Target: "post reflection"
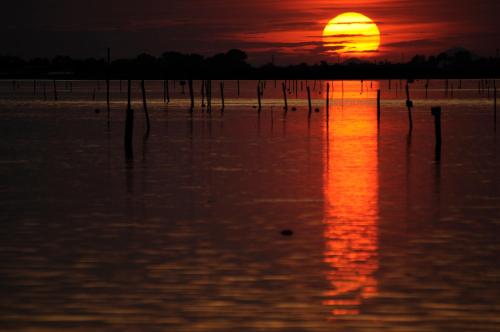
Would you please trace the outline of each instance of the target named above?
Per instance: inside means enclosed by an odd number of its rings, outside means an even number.
[[[340,107],[334,107],[327,126],[325,126],[325,136],[327,141],[324,156],[325,238],[326,246],[323,258],[328,266],[327,278],[330,287],[325,296],[324,304],[328,307],[334,317],[359,314],[363,301],[377,294],[377,282],[375,273],[378,268],[378,232],[377,227],[378,205],[378,158],[376,92],[379,86],[378,82],[373,82],[371,90],[359,92],[359,82],[344,82],[345,96]],[[342,91],[333,96],[340,99]],[[341,101],[337,100],[333,103],[339,105]],[[335,91],[342,90],[335,87]]]

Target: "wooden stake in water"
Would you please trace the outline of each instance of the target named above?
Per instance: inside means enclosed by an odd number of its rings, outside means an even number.
[[[166,80],[165,82],[166,94],[167,100],[167,104],[170,103],[169,87],[169,80]]]
[[[435,134],[436,154],[436,161],[440,161],[441,151],[442,138],[441,133],[441,107],[432,107],[431,109],[431,113],[434,117],[435,123]]]
[[[56,80],[53,80],[54,97],[54,100],[57,101],[58,99],[57,89]]]
[[[220,85],[221,100],[222,106],[221,111],[224,111],[225,107],[224,92],[224,81],[222,81],[221,80]]]
[[[288,110],[287,100],[286,91],[286,85],[284,81],[282,84],[282,88],[284,100],[284,109],[286,113]]]
[[[327,83],[326,90],[326,115],[327,121],[329,118],[329,108],[330,92],[330,85],[331,84]]]
[[[202,80],[201,83],[201,104],[202,110],[205,106],[205,80]]]
[[[259,83],[257,86],[258,105],[258,109],[260,113],[262,107],[261,106],[261,90],[260,92],[261,88]]]
[[[409,131],[412,132],[413,128],[412,113],[413,103],[411,99],[410,98],[409,83],[407,83],[406,88],[406,97],[407,95],[406,105],[408,109],[409,127]]]
[[[150,130],[150,121],[147,104],[147,99],[145,86],[145,82],[143,79],[141,82],[142,97],[143,101],[143,106],[145,114],[146,122],[146,131],[145,135],[146,137],[149,136]]]
[[[110,48],[108,48],[107,51],[107,69],[106,88],[106,97],[107,107],[108,117],[109,119],[110,107],[110,81],[109,77],[110,73],[110,63],[111,59]]]
[[[496,132],[497,120],[497,95],[496,80],[494,80],[494,113],[494,126]]]
[[[380,128],[381,116],[381,91],[379,88],[377,91],[377,123]]]
[[[192,112],[193,110],[195,105],[194,104],[194,96],[193,85],[193,81],[190,79],[188,82],[190,98],[191,100],[191,106],[190,108]]]
[[[311,87],[307,86],[307,90],[308,100],[309,111],[308,116],[310,117],[312,113],[312,105],[310,92],[310,88]]]
[[[207,107],[207,112],[210,113],[211,111],[211,80],[207,80],[206,83],[206,89]]]
[[[163,80],[163,100],[165,104],[167,100],[166,93],[166,89],[167,81],[165,80]]]
[[[133,147],[132,142],[133,134],[134,112],[131,106],[131,80],[128,80],[128,98],[126,114],[125,129],[125,154],[127,160],[133,160]]]

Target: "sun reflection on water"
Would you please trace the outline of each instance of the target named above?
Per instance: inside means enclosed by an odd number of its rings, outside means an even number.
[[[345,100],[339,105],[340,101],[335,100],[333,104],[337,104],[331,112],[328,127],[324,127],[327,141],[324,154],[325,235],[326,245],[323,259],[329,267],[326,277],[331,287],[325,293],[324,305],[328,306],[333,316],[357,315],[364,300],[371,298],[377,294],[377,281],[374,274],[378,268],[378,235],[377,230],[378,200],[378,160],[376,104],[373,100],[379,83],[373,82],[372,89],[361,94],[357,93],[349,94],[349,99],[356,98],[356,104]],[[359,82],[343,82],[345,91],[359,91]],[[340,91],[340,86],[334,89]]]

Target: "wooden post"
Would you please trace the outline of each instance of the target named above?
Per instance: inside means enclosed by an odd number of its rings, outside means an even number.
[[[497,95],[496,80],[494,80],[494,126],[496,132],[497,120]]]
[[[238,98],[240,95],[240,82],[241,81],[237,80],[237,92]]]
[[[166,89],[167,103],[167,105],[170,101],[169,88],[169,80],[166,80],[165,85]]]
[[[220,85],[221,100],[222,106],[221,111],[224,111],[225,106],[224,95],[224,81],[222,81],[221,80]]]
[[[56,80],[53,80],[54,97],[54,100],[57,101],[58,99],[57,89]]]
[[[128,80],[128,99],[126,115],[125,130],[125,154],[127,160],[133,160],[133,148],[132,144],[133,132],[134,116],[134,112],[131,106],[131,80]]]
[[[312,105],[311,101],[310,88],[308,85],[307,87],[308,103],[309,107],[309,111],[308,115],[310,118],[312,111]]]
[[[37,83],[35,79],[33,82],[33,96],[36,97]]]
[[[429,84],[429,80],[427,80],[425,86],[425,94],[427,100],[428,97],[428,92]]]
[[[193,111],[195,105],[194,104],[194,95],[193,86],[193,82],[190,78],[188,82],[189,88],[189,90],[191,102],[191,111]]]
[[[167,100],[166,95],[166,80],[163,80],[163,100],[165,104]]]
[[[327,121],[329,118],[329,102],[330,96],[329,98],[330,92],[330,85],[331,84],[327,83],[326,92],[326,115]]]
[[[207,112],[210,113],[211,111],[211,80],[207,80],[206,83],[206,89],[207,107]]]
[[[145,86],[145,82],[143,79],[141,82],[142,97],[143,101],[143,106],[145,114],[146,122],[146,131],[145,135],[148,136],[150,132],[150,122],[147,104],[147,99]]]
[[[110,78],[109,80],[110,72],[110,63],[111,59],[110,48],[108,48],[107,51],[107,69],[106,88],[106,97],[107,107],[108,117],[109,119],[110,107]]]
[[[284,81],[282,84],[282,88],[284,100],[284,109],[286,113],[288,110],[287,100],[286,91],[286,85]]]
[[[409,127],[409,129],[410,133],[411,133],[413,129],[412,112],[413,103],[410,98],[409,85],[409,83],[407,83],[406,88],[406,97],[407,95],[406,105],[408,109]]]
[[[436,161],[440,161],[441,151],[442,138],[441,133],[441,107],[432,107],[431,109],[431,113],[434,117],[435,121],[435,125],[436,155]]]
[[[46,83],[47,82],[43,81],[43,87],[44,101],[47,101],[48,98],[47,97]]]
[[[381,91],[379,88],[377,91],[377,123],[380,128],[381,118]]]
[[[258,108],[259,112],[261,111],[261,93],[260,88],[261,90],[260,84],[258,84],[257,87],[258,104]]]
[[[202,80],[201,83],[201,107],[204,108],[205,106],[205,80]]]

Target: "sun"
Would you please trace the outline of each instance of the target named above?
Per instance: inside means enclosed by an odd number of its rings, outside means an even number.
[[[323,43],[327,53],[349,54],[350,53],[357,56],[370,55],[379,50],[381,39],[380,32],[375,22],[367,16],[354,12],[346,12],[330,20],[323,30]]]

